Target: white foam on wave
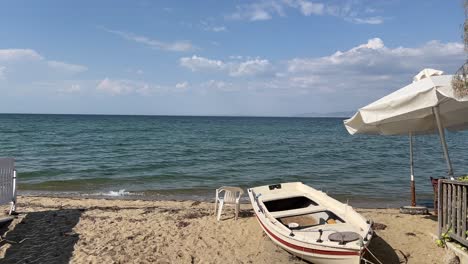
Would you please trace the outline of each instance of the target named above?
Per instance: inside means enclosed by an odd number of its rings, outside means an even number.
[[[122,189],[118,191],[110,191],[106,194],[103,195],[107,196],[121,196],[130,195],[130,192],[125,191],[125,189]]]
[[[120,189],[122,190],[114,191],[104,192],[89,194],[83,194],[86,196],[90,195],[93,196],[103,196],[118,197],[130,195],[132,194],[124,189]]]

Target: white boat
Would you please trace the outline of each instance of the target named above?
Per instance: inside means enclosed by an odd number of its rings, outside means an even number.
[[[323,192],[310,187],[300,182],[293,182],[255,187],[247,190],[256,216],[262,228],[274,243],[298,257],[304,260],[317,264],[359,264],[365,249],[373,235],[372,224],[359,214],[350,206],[333,199]]]

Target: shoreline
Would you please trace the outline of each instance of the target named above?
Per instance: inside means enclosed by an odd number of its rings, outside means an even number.
[[[195,190],[192,194],[189,189],[182,192],[170,191],[138,191],[134,192],[121,189],[116,191],[98,192],[99,191],[89,193],[76,191],[55,191],[33,190],[20,190],[17,195],[29,197],[40,197],[63,198],[73,199],[77,198],[90,199],[131,200],[156,201],[187,201],[214,202],[215,189],[208,191],[205,188],[203,191]],[[357,208],[374,209],[395,209],[409,204],[409,200],[396,199],[390,200],[387,198],[363,197],[357,197],[341,195],[336,195],[326,193],[331,197],[343,203],[348,203],[352,206]],[[433,201],[431,195],[419,195],[425,197],[422,199],[418,199],[418,205],[422,206],[426,206],[429,210],[433,210]],[[245,193],[241,198],[241,203],[250,205],[250,201]]]
[[[225,210],[221,221],[217,222],[213,214],[213,203],[196,201],[158,201],[111,199],[47,197],[39,196],[18,196],[18,215],[8,227],[2,231],[2,237],[13,243],[6,243],[0,246],[0,260],[8,261],[26,259],[51,263],[126,263],[130,262],[175,263],[218,263],[229,258],[234,263],[305,263],[276,246],[263,232],[255,217],[250,204],[241,204],[240,220],[234,221],[233,209],[229,208]],[[364,216],[386,227],[376,231],[377,236],[372,240],[370,250],[384,263],[399,263],[399,259],[410,259],[409,263],[439,263],[444,251],[437,247],[430,234],[436,232],[437,223],[433,216],[416,216],[399,214],[397,209],[362,209],[355,209]]]

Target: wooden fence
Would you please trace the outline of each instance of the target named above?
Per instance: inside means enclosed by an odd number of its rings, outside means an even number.
[[[438,213],[439,235],[445,233],[449,234],[451,238],[464,245],[464,246],[468,246],[467,233],[467,213],[468,191],[468,182],[464,182],[442,179],[444,180],[439,180],[438,195]]]

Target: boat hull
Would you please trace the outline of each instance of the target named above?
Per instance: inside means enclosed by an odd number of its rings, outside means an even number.
[[[346,251],[326,250],[310,247],[306,247],[289,242],[283,239],[276,235],[264,225],[261,221],[257,216],[258,221],[264,231],[273,242],[280,247],[299,258],[315,264],[359,264],[361,260],[361,253],[357,251]]]
[[[342,204],[323,193],[300,183],[285,183],[268,186],[262,186],[249,189],[248,192],[256,217],[261,227],[271,240],[277,245],[297,257],[315,264],[359,264],[366,247],[372,237],[373,232],[368,222],[347,205]],[[328,240],[329,233],[331,228],[337,228],[338,224],[325,226],[320,223],[320,227],[306,227],[306,236],[300,233],[300,230],[290,229],[283,221],[285,216],[303,215],[309,212],[315,213],[315,211],[322,212],[325,210],[334,210],[323,206],[332,205],[337,207],[335,216],[341,216],[342,220],[347,220],[342,222],[341,227],[348,226],[354,223],[348,230],[339,230],[342,231],[353,231],[358,232],[362,239],[342,245]],[[297,195],[310,192],[310,194],[304,196],[317,201],[310,205],[297,205],[305,200],[297,199]],[[294,201],[294,205],[289,208],[285,208],[282,204],[272,204],[271,201],[285,201],[285,197],[293,197],[289,200]],[[318,241],[318,229],[324,242]],[[322,237],[322,228],[324,233]],[[268,210],[273,210],[273,213]]]

